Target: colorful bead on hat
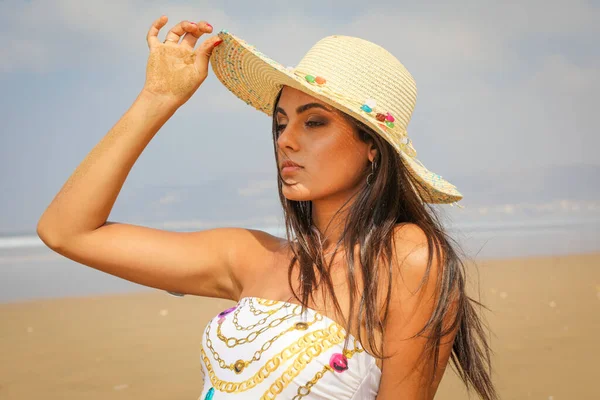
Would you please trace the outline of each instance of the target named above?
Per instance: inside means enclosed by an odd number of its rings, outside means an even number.
[[[395,119],[389,111],[385,114],[379,112],[375,114],[375,119],[380,122],[384,122],[384,124],[377,123],[382,128],[394,128],[394,123]],[[368,99],[361,105],[360,109],[369,114],[377,107],[377,102],[373,99]]]
[[[373,99],[366,99],[364,103],[360,108],[364,111],[370,114],[377,105],[376,101]]]
[[[316,84],[320,85],[324,85],[326,83],[326,79],[320,76],[306,75],[305,77],[306,81],[312,84],[316,83]]]

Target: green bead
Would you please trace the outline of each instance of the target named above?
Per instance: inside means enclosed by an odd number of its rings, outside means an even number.
[[[314,83],[316,78],[314,76],[310,75],[306,75],[305,78],[308,82],[313,83]]]
[[[389,121],[385,121],[385,123],[389,128],[393,128],[394,127],[394,123]]]

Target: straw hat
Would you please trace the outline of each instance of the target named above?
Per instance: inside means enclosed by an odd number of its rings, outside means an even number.
[[[405,67],[391,54],[380,46],[359,38],[335,35],[323,38],[309,50],[296,67],[286,67],[268,57],[241,39],[224,30],[217,35],[224,41],[213,50],[210,60],[215,75],[231,92],[251,106],[271,116],[276,96],[284,84],[300,90],[330,105],[362,122],[379,134],[398,152],[411,172],[424,186],[418,190],[426,203],[453,203],[463,198],[456,187],[426,168],[416,157],[416,152],[407,133],[407,127],[415,106],[417,93],[414,79]]]

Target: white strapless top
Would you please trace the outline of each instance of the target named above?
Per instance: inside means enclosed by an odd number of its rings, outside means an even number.
[[[374,357],[366,352],[360,343],[350,334],[348,348],[343,354],[343,348],[346,331],[340,324],[308,307],[303,315],[300,305],[283,301],[269,300],[257,297],[244,297],[233,307],[223,311],[212,319],[205,328],[200,349],[204,388],[199,400],[244,399],[327,399],[343,400],[375,399],[378,391],[381,374]]]

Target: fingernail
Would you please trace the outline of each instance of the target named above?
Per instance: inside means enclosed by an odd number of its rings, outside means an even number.
[[[206,24],[209,28],[213,29],[213,26],[211,24],[207,23]]]
[[[220,39],[221,40],[219,40],[213,44],[213,47],[215,47],[222,43],[224,41]]]
[[[197,24],[195,22],[189,21],[190,24],[195,25]]]

